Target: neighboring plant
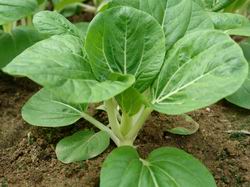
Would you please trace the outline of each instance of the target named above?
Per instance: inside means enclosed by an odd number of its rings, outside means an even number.
[[[248,76],[241,88],[235,93],[232,95],[226,98],[228,101],[241,107],[248,109],[250,109],[250,74],[248,74]],[[248,61],[249,64],[250,62],[250,39],[241,42],[240,45],[241,46],[245,56]]]
[[[5,72],[14,75],[26,76],[44,87],[26,103],[22,110],[23,119],[33,125],[47,127],[58,127],[70,125],[83,117],[101,131],[96,133],[90,130],[83,130],[61,140],[56,147],[56,152],[58,159],[65,163],[75,162],[92,158],[103,152],[109,145],[110,139],[119,147],[110,154],[103,164],[100,183],[100,187],[115,187],[119,186],[130,187],[138,186],[143,187],[171,186],[190,187],[212,187],[216,186],[214,179],[207,169],[197,160],[183,151],[175,148],[166,147],[155,150],[145,159],[140,158],[134,146],[134,142],[140,130],[153,110],[166,114],[178,115],[210,105],[238,90],[248,75],[248,66],[241,49],[229,36],[221,31],[214,30],[214,25],[209,16],[199,5],[189,0],[171,0],[161,1],[161,7],[156,0],[141,1],[130,0],[128,1],[113,1],[104,6],[101,13],[96,16],[90,24],[86,36],[79,32],[78,28],[55,12],[42,12],[36,15],[33,21],[36,28],[41,32],[51,35],[50,38],[37,43],[23,52],[4,68]],[[90,103],[100,103],[108,116],[108,124],[104,124],[88,114],[88,107]]]
[[[52,0],[54,7],[54,9],[62,14],[66,17],[72,16],[73,15],[79,11],[79,10],[83,9],[83,11],[91,13],[97,13],[98,9],[106,0],[94,0],[92,1],[92,5],[84,2],[86,2],[86,0]]]
[[[44,0],[0,0],[0,25],[2,25],[3,30],[0,30],[0,69],[6,65],[16,56],[21,53],[24,49],[45,38],[45,36],[39,34],[36,29],[32,28],[32,15],[36,12],[40,10],[44,6],[45,2]]]
[[[230,6],[227,6],[224,10],[225,12],[238,13],[243,15],[247,17],[250,15],[250,1],[248,0],[234,0],[232,4],[231,2]]]
[[[47,6],[47,1],[45,0],[0,0],[0,26],[1,24],[4,30],[0,30],[0,70],[5,66],[19,54],[27,48],[31,46],[37,42],[47,38],[47,33],[42,34],[35,29],[32,24],[32,18],[33,14],[42,10]],[[77,24],[77,27],[82,30],[82,32],[86,31],[87,23],[81,23],[83,22]],[[74,1],[59,1],[62,3],[67,3],[67,5],[72,4]]]

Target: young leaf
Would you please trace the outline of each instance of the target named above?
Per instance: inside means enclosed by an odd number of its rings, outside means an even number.
[[[123,74],[130,74],[136,77],[135,87],[142,92],[149,87],[155,77],[158,73],[162,64],[165,53],[164,40],[164,33],[160,26],[154,18],[146,13],[130,7],[120,7],[116,8],[113,8],[97,15],[89,26],[85,46],[94,74],[100,79],[107,77],[110,72],[119,72]]]
[[[248,73],[248,76],[244,83],[240,88],[239,90],[232,95],[226,98],[228,101],[241,107],[248,109],[250,109],[250,73]],[[246,40],[248,41],[241,42],[240,45],[243,50],[245,56],[248,61],[248,64],[250,64],[250,40]]]
[[[41,11],[34,16],[33,21],[34,25],[38,30],[40,32],[49,35],[49,36],[56,35],[68,34],[71,35],[78,37],[80,37],[80,33],[76,26],[74,25],[63,16],[56,12],[46,11]]]
[[[22,18],[30,15],[38,8],[38,4],[37,0],[0,0],[0,25],[11,22],[16,21]]]
[[[121,147],[116,149],[108,156],[103,165],[101,172],[101,176],[100,187],[126,187],[130,186],[145,187],[161,187],[165,186],[172,187],[216,187],[215,181],[209,171],[196,159],[190,155],[181,150],[174,148],[166,147],[157,149],[150,153],[150,154],[146,160],[141,159],[135,149],[131,147]]]
[[[86,105],[81,104],[77,105],[71,104],[54,95],[49,91],[45,89],[42,89],[37,93],[26,103],[22,109],[22,116],[25,121],[31,124],[36,126],[51,127],[58,127],[70,125],[74,123],[81,118],[81,112],[84,112]]]
[[[173,134],[182,135],[191,135],[195,133],[199,130],[199,124],[194,120],[193,119],[193,118],[186,114],[183,114],[178,116],[184,119],[182,120],[184,120],[186,124],[182,124],[181,126],[179,125],[176,126],[176,125],[174,122],[171,127],[166,126],[166,131],[167,131]]]
[[[117,96],[116,95],[116,99],[123,112],[124,112],[130,116],[132,116],[138,112],[141,108],[142,106],[149,105],[149,104],[145,96],[140,93],[135,89],[131,87],[122,93]]]
[[[212,21],[216,29],[221,30],[230,35],[237,35],[246,36],[250,36],[250,21],[245,17],[237,14],[225,13],[216,13],[210,12],[209,14]]]
[[[191,33],[179,40],[169,52],[163,67],[159,75],[152,88],[152,90],[154,109],[160,112],[168,114],[180,114],[204,107],[213,103],[226,96],[230,95],[238,89],[244,81],[247,75],[248,70],[248,66],[240,48],[228,35],[218,31],[199,31]]]
[[[70,163],[90,159],[95,157],[102,153],[109,146],[110,140],[109,136],[106,132],[102,131],[96,133],[92,131],[88,130],[83,130],[85,131],[80,131],[70,136],[63,139],[57,144],[56,149],[56,154],[58,159],[64,163]]]
[[[21,26],[16,28],[10,33],[6,33],[0,30],[0,69],[2,68],[10,62],[15,57],[27,48],[34,44],[35,43],[45,38],[45,36],[41,35],[37,30],[31,27],[25,27]]]

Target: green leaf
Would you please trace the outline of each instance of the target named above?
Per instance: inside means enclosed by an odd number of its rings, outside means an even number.
[[[86,37],[89,24],[88,22],[78,22],[80,23],[76,23],[75,25],[78,29],[83,39],[84,38]]]
[[[131,86],[135,81],[134,76],[128,75],[124,75],[116,73],[110,73],[110,74],[105,81],[99,81],[91,79],[73,79],[75,80],[70,79],[68,80],[60,86],[51,89],[52,92],[57,95],[63,98],[69,102],[76,103],[95,103],[107,100],[119,94]]]
[[[81,113],[85,111],[86,105],[81,104],[77,105],[71,104],[54,95],[49,91],[45,89],[42,89],[37,93],[26,103],[22,109],[22,116],[24,120],[30,124],[37,126],[50,127],[58,127],[70,125],[74,123],[80,119],[81,117]]]
[[[86,59],[82,47],[82,42],[79,38],[69,35],[56,35],[37,43],[23,52],[23,53],[18,56],[2,70],[13,75],[17,75],[26,76],[32,80],[45,87],[50,88],[53,93],[71,103],[76,103],[99,102],[110,98],[120,93],[130,87],[134,82],[134,77],[130,75],[123,75],[110,73],[105,80],[97,81],[93,74],[90,65]]]
[[[67,6],[72,4],[77,3],[83,2],[86,0],[52,0],[52,1],[54,5],[54,9],[60,12],[62,10]]]
[[[213,5],[214,7],[215,1],[213,0],[192,0],[199,5],[201,7],[205,9],[212,9]]]
[[[149,104],[149,103],[145,97],[145,96],[140,93],[135,89],[131,87],[122,93],[117,96],[116,99],[119,105],[122,109],[122,111],[131,116],[135,115],[141,108],[141,107],[146,105],[147,107]]]
[[[72,35],[78,37],[80,37],[80,35],[79,31],[75,25],[74,25],[63,16],[60,14],[56,12],[46,11],[41,11],[34,16],[33,21],[34,25],[38,30],[40,32],[46,34],[50,36],[57,35],[63,35],[67,34]]]
[[[64,163],[70,163],[90,159],[95,157],[102,153],[109,146],[110,140],[109,136],[106,132],[102,131],[96,133],[92,131],[88,130],[84,130],[76,133],[71,136],[67,137],[63,139],[57,144],[56,149],[56,154],[58,159]]]
[[[226,98],[228,101],[234,104],[247,109],[250,109],[250,73],[248,73],[248,76],[244,83],[240,88],[239,90],[232,95]],[[248,41],[241,42],[240,45],[243,50],[245,56],[248,62],[249,65],[250,63],[250,40],[246,40]]]
[[[161,25],[164,31],[165,35],[165,39],[166,50],[170,49],[175,42],[184,36],[187,32],[199,29],[212,29],[213,25],[206,11],[203,10],[198,4],[194,3],[190,0],[161,0],[157,1],[153,0],[146,0],[148,1],[142,0],[112,0],[105,8],[112,8],[118,6],[130,6],[148,13],[154,17]]]
[[[170,128],[167,124],[166,131],[167,131],[173,134],[182,135],[191,135],[195,133],[199,130],[199,125],[193,118],[186,114],[181,114],[183,115],[178,115],[178,117],[183,119],[185,121],[181,123],[181,125],[178,124],[178,120],[177,123],[172,123]]]
[[[164,33],[160,26],[154,18],[146,13],[130,7],[119,7],[117,8],[113,8],[98,14],[90,24],[89,27],[86,39],[85,47],[88,54],[93,71],[99,80],[105,79],[110,72],[119,72],[125,74],[130,74],[136,76],[135,88],[139,89],[142,92],[148,88],[158,73],[162,64],[165,53],[164,40]]]
[[[0,0],[0,25],[2,25],[11,22],[16,21],[22,18],[30,15],[38,8],[38,4],[37,0]]]
[[[215,13],[211,12],[209,13],[211,20],[212,20],[215,27],[215,29],[221,30],[230,35],[237,35],[246,36],[250,36],[250,21],[245,17],[241,15],[228,13]]]
[[[190,155],[181,150],[174,148],[166,147],[157,149],[150,153],[150,154],[146,160],[141,159],[135,149],[131,147],[121,147],[116,149],[108,156],[103,165],[101,172],[101,176],[100,187],[129,187],[127,186],[135,187],[133,186],[142,187],[165,187],[163,186],[172,187],[216,187],[215,181],[209,171],[196,159]]]
[[[43,86],[57,86],[62,84],[70,79],[82,79],[86,78],[90,79],[94,79],[94,76],[92,74],[90,65],[84,57],[84,54],[82,50],[82,42],[76,37],[69,35],[62,35],[58,36],[56,35],[44,40],[39,42],[27,49],[19,55],[9,64],[3,69],[5,72],[13,75],[17,75],[26,76],[32,80]]]
[[[27,48],[34,44],[35,43],[45,38],[44,36],[39,33],[38,32],[38,31],[31,27],[25,27],[21,26],[16,28],[10,33],[6,33],[2,31],[0,31],[0,69],[2,68],[10,62],[15,57]]]
[[[228,35],[218,31],[207,30],[194,32],[187,35],[177,42],[167,55],[166,60],[162,69],[152,88],[153,108],[159,112],[170,114],[181,114],[200,108],[207,106],[233,93],[239,88],[246,78],[248,70],[248,66],[241,49]]]

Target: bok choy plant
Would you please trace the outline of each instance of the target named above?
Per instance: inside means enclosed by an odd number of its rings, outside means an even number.
[[[119,186],[130,187],[177,187],[210,187],[217,186],[210,173],[200,162],[184,151],[175,148],[165,147],[155,150],[145,159],[140,158],[135,148],[134,142],[140,130],[153,111],[171,115],[189,112],[212,104],[236,91],[242,85],[248,73],[248,66],[241,49],[226,33],[214,29],[213,23],[206,12],[197,4],[190,0],[168,0],[158,2],[154,0],[148,1],[136,1],[130,0],[131,5],[123,1],[112,1],[105,6],[90,23],[86,36],[82,36],[77,28],[63,17],[56,13],[46,11],[38,13],[33,20],[35,26],[40,32],[50,34],[50,38],[37,43],[24,51],[3,69],[8,74],[26,76],[44,87],[23,106],[22,113],[24,120],[33,125],[45,127],[58,127],[71,125],[82,117],[101,131],[83,130],[61,140],[56,147],[56,153],[59,160],[66,163],[84,160],[95,157],[104,151],[109,145],[111,139],[118,147],[108,157],[103,164],[100,183],[100,187],[115,187]],[[101,103],[109,119],[109,124],[103,124],[88,113],[88,106],[92,103]]]
[[[0,0],[0,25],[2,25],[3,30],[0,30],[0,69],[9,63],[15,57],[28,47],[41,40],[45,38],[45,36],[40,35],[37,30],[32,27],[32,15],[39,10],[44,3],[44,0],[10,0],[12,1],[6,0]]]

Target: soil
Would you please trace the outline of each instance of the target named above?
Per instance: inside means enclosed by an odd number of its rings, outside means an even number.
[[[55,150],[56,143],[62,138],[75,132],[80,129],[93,127],[89,123],[83,120],[79,121],[76,125],[62,128],[43,128],[31,126],[25,123],[22,119],[20,113],[21,108],[31,95],[37,91],[39,87],[26,79],[18,79],[5,76],[0,77],[0,186],[19,186],[23,187],[28,186],[74,186],[95,187],[99,186],[99,177],[101,165],[103,161],[110,151],[116,147],[113,144],[100,156],[91,160],[66,165],[56,159]],[[250,130],[250,111],[236,107],[225,101],[221,101],[213,106],[190,113],[193,119],[200,124],[200,130],[191,136],[180,136],[171,134],[166,131],[167,126],[183,123],[183,120],[177,116],[169,116],[161,115],[155,112],[145,125],[135,143],[142,157],[146,157],[153,149],[164,146],[171,146],[183,149],[202,161],[210,170],[213,174],[219,187],[250,187],[250,137],[240,133],[229,133],[226,131],[235,130]],[[95,117],[102,121],[106,121],[106,115],[101,112],[96,112]]]

